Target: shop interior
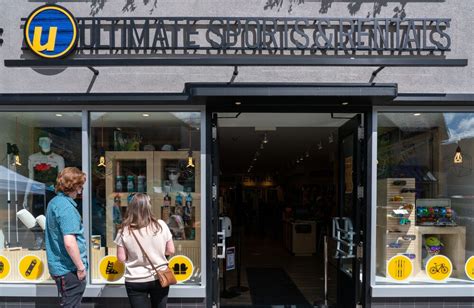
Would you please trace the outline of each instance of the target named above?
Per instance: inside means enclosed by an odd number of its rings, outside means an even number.
[[[324,236],[330,234],[332,217],[337,216],[338,162],[338,128],[356,114],[303,113],[220,113],[218,121],[220,174],[220,216],[229,217],[232,223],[232,235],[226,239],[227,256],[221,265],[221,306],[284,305],[310,306],[324,299]],[[328,296],[330,301],[335,302],[336,294],[336,270],[334,258],[330,255],[328,269]],[[333,253],[330,246],[329,254]]]

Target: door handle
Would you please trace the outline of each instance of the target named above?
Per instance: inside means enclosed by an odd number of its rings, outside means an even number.
[[[225,258],[226,244],[226,239],[224,226],[223,221],[224,221],[224,217],[219,217],[219,230],[217,233],[217,258],[219,259],[223,259]]]

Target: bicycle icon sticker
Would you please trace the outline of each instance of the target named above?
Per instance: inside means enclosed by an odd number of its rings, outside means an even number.
[[[452,264],[449,258],[445,256],[441,255],[437,255],[430,258],[426,264],[426,272],[429,277],[434,280],[439,281],[443,281],[447,279],[451,276],[453,268]]]

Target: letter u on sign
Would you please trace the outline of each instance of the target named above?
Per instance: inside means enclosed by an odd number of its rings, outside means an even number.
[[[46,44],[41,44],[41,40],[43,31],[43,27],[35,27],[34,31],[33,40],[33,48],[37,51],[41,52],[42,51],[54,51],[56,43],[57,29],[58,31],[57,27],[52,27],[49,29],[49,33],[47,36],[47,40]]]

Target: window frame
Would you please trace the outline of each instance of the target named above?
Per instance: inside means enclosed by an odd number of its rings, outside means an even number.
[[[201,249],[201,285],[177,285],[170,287],[169,298],[205,298],[207,277],[206,264],[207,251],[206,232],[206,204],[207,195],[206,154],[206,142],[207,138],[206,125],[208,120],[206,116],[206,107],[202,105],[189,105],[184,104],[174,105],[170,102],[169,104],[157,105],[148,105],[144,104],[116,106],[73,105],[69,106],[65,105],[24,105],[20,106],[8,105],[0,106],[0,112],[74,112],[81,113],[82,168],[90,176],[91,172],[91,153],[90,126],[91,122],[90,117],[90,112],[125,112],[129,111],[168,112],[200,112],[201,116],[200,130],[201,152]],[[57,297],[57,287],[53,282],[40,284],[24,281],[11,283],[0,283],[0,296],[27,297]],[[83,297],[127,297],[125,285],[92,284],[91,270],[87,276],[87,286]],[[83,192],[83,223],[86,240],[88,261],[90,260],[91,216],[91,182],[89,176]]]
[[[372,110],[372,126],[370,150],[372,158],[371,166],[372,168],[370,176],[371,178],[371,210],[372,214],[371,219],[371,248],[370,279],[371,293],[373,298],[384,297],[402,297],[406,298],[415,297],[473,297],[474,283],[458,284],[390,284],[376,284],[376,238],[377,234],[376,230],[377,218],[377,166],[378,126],[378,114],[391,112],[396,113],[411,113],[416,112],[425,113],[429,112],[434,113],[450,113],[463,112],[474,113],[474,107],[466,106],[422,106],[423,102],[419,102],[419,106],[374,106]]]

